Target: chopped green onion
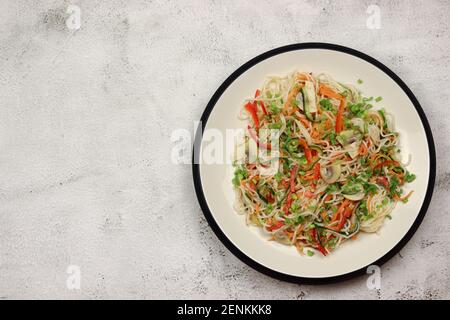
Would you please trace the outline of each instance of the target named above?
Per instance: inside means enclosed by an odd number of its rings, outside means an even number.
[[[409,172],[407,172],[405,176],[405,181],[409,183],[415,180],[416,179],[416,175]]]

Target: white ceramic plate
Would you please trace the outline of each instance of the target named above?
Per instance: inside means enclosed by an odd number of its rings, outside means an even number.
[[[237,118],[243,100],[251,96],[255,89],[261,86],[266,75],[284,75],[294,70],[299,70],[317,73],[325,72],[340,82],[355,84],[358,79],[364,79],[364,84],[358,86],[366,96],[382,96],[384,100],[380,104],[395,116],[396,130],[400,132],[401,155],[406,159],[410,153],[413,161],[407,168],[416,174],[417,178],[410,186],[415,191],[408,204],[398,204],[392,214],[393,220],[387,220],[378,234],[361,234],[356,241],[348,241],[326,257],[319,255],[312,257],[300,256],[294,247],[267,240],[259,228],[245,225],[245,217],[236,213],[233,208],[234,195],[231,182],[233,170],[231,164],[207,164],[201,161],[202,151],[208,143],[198,130],[194,147],[193,166],[194,182],[198,199],[207,220],[222,242],[239,258],[259,271],[283,280],[298,282],[319,283],[341,280],[364,272],[369,265],[381,265],[401,249],[411,237],[423,219],[431,198],[435,175],[435,152],[431,131],[422,108],[408,87],[388,68],[374,59],[358,51],[337,45],[318,43],[304,43],[278,48],[265,53],[253,59],[238,69],[224,82],[211,99],[201,119],[203,130],[216,129],[225,135],[227,129],[245,128],[246,123]],[[230,159],[231,155],[225,149],[224,160]]]

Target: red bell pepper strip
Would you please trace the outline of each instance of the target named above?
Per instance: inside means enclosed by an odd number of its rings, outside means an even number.
[[[304,194],[306,196],[304,197],[310,198],[314,198],[315,196],[315,194],[309,190],[306,190]]]
[[[377,178],[377,183],[378,183],[383,186],[387,188],[389,185],[387,178],[383,176],[381,176]]]
[[[271,145],[269,142],[269,144],[261,142],[260,142],[258,137],[254,131],[249,124],[248,127],[247,126],[251,138],[255,141],[258,147],[268,150],[271,150]]]
[[[312,161],[312,155],[311,150],[308,146],[307,142],[305,140],[301,139],[300,138],[299,142],[303,147],[306,159],[308,163],[311,163]]]
[[[336,133],[340,133],[343,129],[343,114],[346,107],[346,102],[345,98],[341,98],[340,103],[336,117],[335,131]]]
[[[333,228],[337,231],[339,231],[344,227],[346,220],[346,219],[350,217],[352,213],[352,208],[348,207],[347,207],[341,216],[341,218],[339,224],[335,227]]]
[[[314,179],[316,180],[320,179],[320,164],[321,163],[317,162],[314,167]]]
[[[266,197],[266,199],[269,203],[273,203],[275,202],[275,198],[270,194],[269,193]]]
[[[318,237],[316,229],[314,228],[315,229],[311,229],[311,235],[316,242],[317,240],[317,248],[325,257],[328,253],[324,247],[321,244]]]
[[[295,192],[295,180],[298,173],[299,166],[297,165],[299,164],[295,164],[291,170],[290,183],[290,191],[291,193]]]
[[[247,102],[244,107],[246,107],[245,108],[252,118],[255,126],[258,130],[259,126],[259,119],[257,113],[257,107],[255,102]]]
[[[261,107],[264,114],[266,115],[268,114],[263,101],[259,101]],[[261,92],[260,91],[258,88],[255,93],[255,98],[259,97]]]
[[[290,191],[286,199],[286,202],[284,207],[284,211],[285,215],[288,215],[289,213],[289,208],[291,207],[292,203],[292,194]]]
[[[284,222],[282,221],[278,221],[272,225],[266,229],[271,232],[274,231],[280,228],[284,225]]]

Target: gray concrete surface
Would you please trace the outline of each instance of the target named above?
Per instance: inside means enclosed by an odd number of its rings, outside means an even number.
[[[450,226],[449,222],[450,176],[450,131],[449,82],[450,66],[450,1],[281,1],[271,4],[267,1],[106,1],[92,0],[48,1],[2,0],[0,7],[0,299],[93,298],[181,298],[318,299],[450,298]],[[416,234],[403,250],[382,268],[382,289],[368,291],[365,276],[344,283],[322,286],[311,286],[283,283],[258,273],[236,259],[214,235],[202,215],[193,190],[190,166],[170,163],[170,133],[177,128],[191,129],[214,91],[231,72],[255,55],[277,46],[304,41],[320,41],[342,44],[366,52],[389,66],[410,86],[422,104],[434,131],[439,166],[435,194],[426,218]],[[367,29],[367,9],[370,4],[380,5],[381,29]],[[68,265],[80,266],[81,289],[69,290],[66,285]],[[70,3],[81,8],[81,29],[71,30],[66,24]]]

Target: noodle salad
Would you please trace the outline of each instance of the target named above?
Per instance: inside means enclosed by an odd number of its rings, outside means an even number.
[[[235,159],[233,184],[236,192],[235,210],[246,215],[247,223],[261,227],[274,240],[297,247],[299,253],[312,256],[317,250],[325,256],[348,239],[356,239],[358,232],[377,232],[398,202],[407,202],[413,191],[404,195],[403,187],[415,179],[415,175],[406,170],[407,163],[400,163],[398,140],[399,134],[394,130],[394,117],[383,109],[374,109],[373,105],[383,98],[364,97],[354,86],[339,83],[326,74],[315,75],[303,72],[295,72],[285,77],[268,77],[261,89],[256,91],[254,98],[246,100],[240,116],[248,121],[248,134],[242,142],[247,143],[251,139],[261,148],[270,152],[271,144],[263,142],[259,134],[263,128],[279,130],[278,170],[269,175],[260,173],[265,166],[264,159],[259,158],[253,163],[240,159]]]

